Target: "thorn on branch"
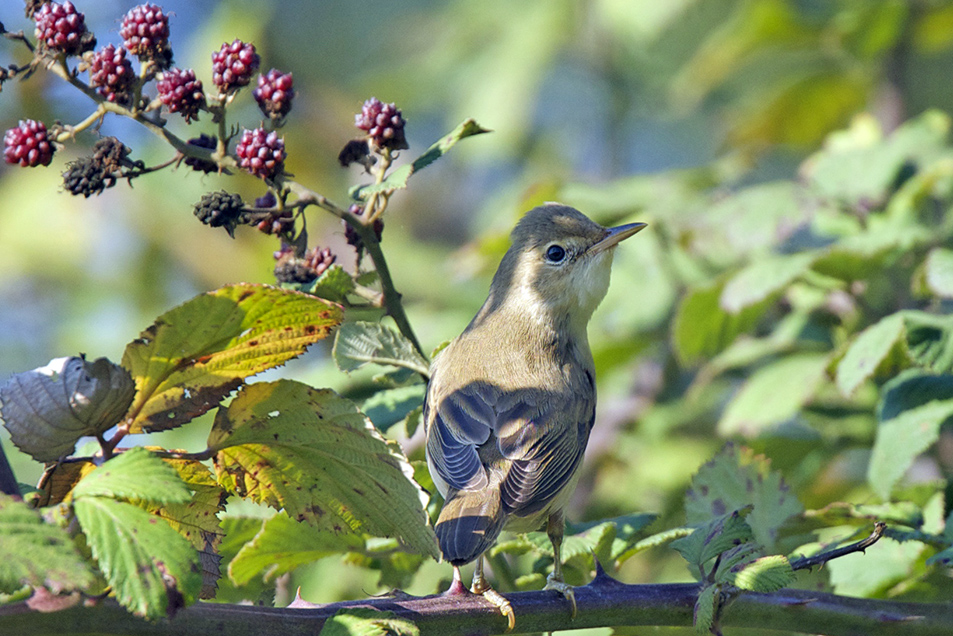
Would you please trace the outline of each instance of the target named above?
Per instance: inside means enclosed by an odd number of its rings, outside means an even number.
[[[854,552],[863,552],[869,547],[875,544],[884,534],[887,527],[886,523],[877,521],[875,525],[873,532],[863,540],[842,547],[819,553],[810,557],[804,557],[792,560],[791,565],[792,570],[808,569],[822,565],[827,562]]]

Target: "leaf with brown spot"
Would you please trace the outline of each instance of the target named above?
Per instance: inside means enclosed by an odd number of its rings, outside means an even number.
[[[137,393],[131,409],[131,433],[171,429],[183,424],[215,407],[249,376],[280,365],[301,354],[313,343],[326,337],[343,319],[341,307],[310,295],[263,285],[239,284],[225,287],[196,297],[162,315],[134,341],[127,346],[122,362],[135,381]]]
[[[227,407],[219,410],[207,444],[216,454],[214,460],[218,481],[229,491],[276,508],[284,508],[292,518],[303,519],[332,533],[337,526],[344,532],[397,538],[414,551],[438,557],[436,541],[424,511],[428,495],[413,481],[413,469],[397,446],[389,445],[354,404],[329,390],[318,390],[292,380],[246,385]]]

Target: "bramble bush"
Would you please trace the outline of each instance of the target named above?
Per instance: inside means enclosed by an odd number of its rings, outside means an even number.
[[[2,69],[0,82],[51,73],[88,97],[95,106],[73,124],[24,119],[4,135],[4,159],[25,169],[52,166],[65,143],[88,145],[103,117],[121,117],[138,123],[168,145],[169,159],[150,167],[115,136],[95,140],[89,155],[62,166],[64,195],[89,197],[171,167],[259,180],[262,194],[254,203],[226,190],[207,193],[192,210],[209,231],[261,232],[276,239],[274,285],[235,283],[200,295],[162,314],[127,346],[119,362],[73,355],[13,376],[0,387],[0,416],[13,444],[46,467],[37,487],[18,485],[8,469],[0,472],[0,600],[0,627],[23,634],[42,611],[105,611],[107,595],[133,615],[153,620],[178,614],[177,632],[199,600],[258,601],[303,565],[331,556],[379,572],[382,587],[407,587],[428,558],[440,558],[429,521],[439,506],[418,447],[407,455],[395,439],[417,432],[430,355],[415,335],[382,249],[389,200],[460,141],[489,131],[468,119],[411,161],[397,161],[409,149],[402,110],[371,97],[354,117],[356,132],[337,157],[343,166],[359,165],[367,178],[335,201],[296,181],[285,169],[284,121],[294,115],[294,75],[264,66],[253,44],[236,39],[210,54],[212,86],[203,86],[194,69],[176,67],[169,41],[170,17],[152,3],[135,7],[122,18],[119,44],[100,44],[73,3],[26,2],[35,33],[3,32],[9,44],[30,50],[29,64]],[[949,598],[953,540],[948,421],[953,417],[953,214],[953,156],[948,115],[931,110],[886,135],[870,116],[859,115],[806,160],[795,178],[725,190],[733,176],[726,165],[627,178],[597,188],[573,183],[550,184],[526,197],[525,205],[558,198],[607,225],[632,218],[651,223],[632,250],[619,250],[611,289],[592,331],[593,350],[602,383],[652,377],[629,391],[642,405],[625,416],[617,437],[585,479],[590,522],[570,524],[563,547],[567,581],[614,595],[624,588],[606,577],[662,580],[674,566],[698,582],[688,587],[692,608],[638,617],[639,605],[587,618],[587,595],[581,591],[579,625],[654,625],[694,624],[699,631],[717,633],[726,625],[884,634],[900,619],[910,634],[942,633],[953,621],[942,601]],[[359,402],[290,378],[255,382],[251,377],[284,364],[325,338],[333,338],[333,359],[343,373],[374,366],[374,389]],[[545,534],[506,535],[487,556],[503,592],[541,589],[553,557]],[[388,634],[436,630],[425,618],[345,609],[324,628]],[[314,210],[340,218],[358,265],[348,268],[307,232],[306,214]],[[209,426],[206,449],[190,453],[148,442],[154,434],[185,426]],[[690,483],[653,461],[648,448],[708,457],[692,467]],[[631,489],[656,488],[664,481],[677,484],[678,497],[658,498],[655,512],[634,509]],[[251,90],[264,122],[249,129],[234,120],[234,98]],[[492,267],[506,246],[495,234],[478,242],[473,253]],[[87,628],[60,627],[64,633],[127,633],[128,625],[111,619]],[[265,518],[222,513],[242,499],[274,509]],[[553,629],[573,627],[554,595],[548,623],[516,622]],[[214,132],[183,139],[167,125],[180,117],[190,129],[209,122]],[[746,606],[744,598],[776,609],[773,619]],[[292,617],[262,616],[261,630]],[[827,592],[870,599],[859,604]],[[132,434],[146,443],[123,447]]]

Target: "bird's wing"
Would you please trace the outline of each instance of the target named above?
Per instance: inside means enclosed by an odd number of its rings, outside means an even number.
[[[502,408],[498,414],[498,425],[495,431],[500,452],[506,461],[500,462],[504,472],[501,487],[502,504],[505,508],[521,516],[529,515],[544,509],[570,481],[581,462],[594,418],[596,397],[590,393],[574,394],[566,399],[541,390],[529,392],[523,390],[516,401],[510,405],[501,404]]]
[[[501,472],[501,497],[505,508],[518,514],[530,514],[544,508],[565,486],[581,461],[594,416],[595,395],[585,391],[565,398],[548,391],[528,389],[506,392],[488,383],[472,383],[435,400],[438,390],[429,395],[425,420],[428,424],[427,454],[431,467],[449,487],[458,490],[475,490],[483,488],[489,483],[488,469]],[[486,444],[492,437],[497,444]]]

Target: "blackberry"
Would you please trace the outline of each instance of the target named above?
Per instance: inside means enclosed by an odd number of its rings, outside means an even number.
[[[315,280],[335,262],[336,257],[329,248],[314,248],[306,252],[303,258],[299,258],[294,255],[294,249],[286,244],[281,250],[274,254],[277,261],[274,272],[277,281],[281,283],[288,283],[307,284]]]
[[[174,68],[162,73],[160,78],[156,85],[160,101],[167,106],[171,113],[181,113],[188,123],[198,118],[198,113],[206,104],[202,83],[196,76],[192,69],[182,69]]]
[[[6,162],[12,164],[18,164],[23,167],[48,166],[51,162],[55,150],[48,130],[42,122],[33,120],[21,120],[17,127],[7,130],[4,136],[4,157]]]
[[[146,3],[132,8],[123,18],[120,30],[120,35],[127,50],[141,59],[147,59],[155,61],[162,68],[167,68],[171,61],[172,55],[168,40],[169,34],[169,21],[168,16],[164,14],[162,8],[154,4]]]
[[[274,132],[269,132],[262,128],[252,130],[245,130],[236,147],[236,154],[239,160],[240,167],[250,173],[263,179],[272,179],[282,171],[285,154],[284,141]]]
[[[260,63],[260,59],[253,44],[247,44],[236,38],[231,44],[224,43],[219,51],[212,54],[213,70],[213,82],[223,94],[247,85],[258,68]]]
[[[257,87],[253,92],[254,97],[263,113],[275,122],[279,122],[290,112],[295,94],[293,87],[293,77],[291,73],[284,73],[276,69],[271,69],[267,74],[259,75]]]
[[[78,55],[93,49],[96,43],[95,37],[86,28],[84,14],[77,11],[72,3],[68,1],[62,4],[51,2],[42,5],[33,15],[36,24],[35,29],[35,37],[45,48],[51,51],[68,55]]]
[[[98,93],[110,102],[121,103],[128,103],[131,98],[131,91],[136,79],[131,63],[126,57],[126,50],[109,44],[94,54],[90,69],[90,86],[95,87]]]
[[[376,98],[370,98],[363,105],[361,113],[355,115],[355,126],[366,132],[371,142],[375,147],[396,150],[408,148],[404,131],[405,121],[400,110],[396,108],[395,104],[385,104]]]
[[[203,172],[207,174],[218,171],[218,166],[213,162],[191,156],[187,156],[183,162],[194,170]],[[189,139],[187,143],[197,147],[213,150],[217,148],[217,138],[203,133],[197,138]]]
[[[79,159],[68,164],[67,169],[63,174],[65,189],[73,195],[82,195],[87,198],[114,186],[121,177],[132,178],[136,174],[129,173],[123,174],[123,168],[141,169],[145,166],[140,162],[134,162],[128,159],[131,150],[115,137],[103,137],[94,146],[92,156]]]
[[[349,222],[341,220],[344,225],[346,242],[355,248],[360,256],[364,248],[364,243],[362,238]],[[373,229],[378,242],[382,241],[383,221],[379,216],[373,223]],[[364,207],[354,204],[349,207],[348,212],[358,217],[362,216],[364,212]]]
[[[236,226],[245,222],[244,203],[240,195],[223,191],[207,194],[202,197],[199,203],[194,206],[194,213],[201,222],[212,227],[224,227],[230,236],[234,237],[234,230]]]

